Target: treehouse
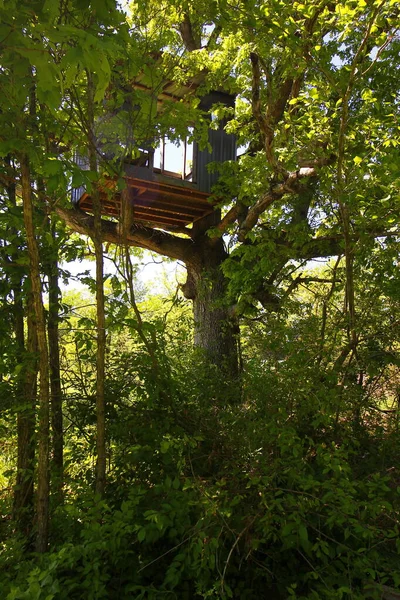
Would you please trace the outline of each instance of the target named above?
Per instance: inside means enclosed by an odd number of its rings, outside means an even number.
[[[177,144],[165,139],[161,139],[157,147],[140,148],[138,157],[133,160],[123,160],[122,171],[126,186],[121,192],[117,188],[117,180],[110,177],[105,179],[101,185],[99,191],[103,215],[116,218],[128,228],[133,223],[141,224],[167,230],[176,231],[191,224],[213,212],[213,205],[209,199],[214,185],[218,179],[218,173],[209,171],[208,164],[236,160],[236,139],[234,135],[227,134],[222,123],[218,129],[209,129],[208,137],[209,149],[201,149],[197,143],[190,141],[190,130],[188,126],[188,137]],[[222,92],[213,92],[201,99],[200,108],[208,112],[215,103],[222,103],[228,106],[234,106],[234,97]],[[73,190],[72,200],[76,207],[88,213],[93,213],[92,196],[83,188]],[[179,101],[191,90],[164,88],[160,99]],[[85,168],[85,161],[80,157],[80,167]]]

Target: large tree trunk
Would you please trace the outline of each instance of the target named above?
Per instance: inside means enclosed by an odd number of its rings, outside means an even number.
[[[191,231],[190,239],[175,236],[149,227],[133,225],[122,239],[120,225],[111,221],[100,220],[98,210],[96,216],[96,194],[94,190],[93,197],[93,216],[74,210],[57,209],[57,211],[75,231],[85,234],[89,233],[93,239],[99,239],[120,245],[122,240],[127,245],[139,247],[185,262],[188,272],[188,280],[182,288],[183,294],[194,302],[195,332],[195,344],[203,349],[209,360],[225,371],[226,375],[234,377],[238,374],[238,365],[239,333],[237,320],[234,316],[232,308],[227,305],[226,298],[227,280],[224,276],[221,267],[228,256],[222,239],[210,238],[207,232],[220,223],[220,215],[218,210],[195,222]],[[100,275],[97,282],[101,283]]]
[[[193,301],[194,327],[194,340],[195,346],[203,350],[206,357],[220,368],[230,377],[237,377],[239,369],[238,351],[239,333],[238,323],[233,314],[232,308],[226,302],[227,281],[221,269],[222,262],[227,257],[222,240],[214,241],[203,239],[201,244],[197,245],[195,252],[187,263],[188,276],[186,284],[182,288],[184,295]]]

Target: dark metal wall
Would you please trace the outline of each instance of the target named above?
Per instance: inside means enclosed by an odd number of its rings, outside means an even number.
[[[218,171],[209,172],[207,166],[211,163],[222,163],[229,160],[236,160],[236,154],[237,150],[236,143],[236,136],[228,134],[222,129],[209,131],[209,142],[212,149],[211,153],[206,150],[199,150],[196,143],[194,147],[194,154],[197,153],[196,160],[196,180],[199,190],[205,192],[211,192],[214,184],[216,183],[220,176]]]
[[[208,139],[212,149],[211,153],[206,150],[200,150],[195,142],[194,147],[194,157],[196,182],[200,191],[207,192],[211,192],[214,184],[218,181],[220,174],[218,171],[209,172],[207,165],[214,162],[218,163],[222,163],[229,160],[236,160],[237,147],[236,142],[236,136],[227,134],[224,129],[227,121],[222,121],[218,130],[209,130]],[[214,104],[222,104],[228,107],[235,107],[235,96],[224,92],[216,91],[212,91],[201,99],[200,108],[208,112]]]

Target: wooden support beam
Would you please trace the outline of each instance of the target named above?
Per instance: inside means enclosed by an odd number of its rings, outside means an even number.
[[[134,191],[127,188],[121,191],[119,207],[120,208],[119,223],[119,233],[123,239],[127,239],[134,220],[134,198],[132,198]]]
[[[98,192],[100,196],[102,208],[102,214],[115,218],[118,222],[118,230],[121,237],[126,238],[134,223],[139,222],[148,223],[160,228],[184,227],[214,212],[214,207],[208,200],[208,194],[197,189],[195,185],[170,177],[157,175],[147,169],[144,170],[150,175],[148,179],[140,179],[133,175],[137,173],[142,173],[143,169],[129,165],[125,177],[126,187],[121,193],[116,187],[117,182],[115,178],[106,178],[101,182]],[[92,199],[90,193],[84,192],[77,203],[79,208],[89,213],[93,213]]]

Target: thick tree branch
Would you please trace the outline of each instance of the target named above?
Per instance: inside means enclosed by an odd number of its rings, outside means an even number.
[[[267,160],[275,171],[281,172],[282,168],[278,163],[275,157],[273,148],[275,128],[283,116],[288,100],[292,94],[295,98],[299,93],[300,88],[304,75],[302,72],[295,80],[291,76],[283,78],[281,75],[281,65],[277,65],[272,77],[264,62],[263,67],[269,76],[267,91],[268,95],[267,104],[265,114],[262,113],[260,93],[261,81],[260,62],[263,60],[253,51],[250,55],[252,70],[252,106],[253,114],[259,126],[265,149]]]
[[[292,77],[288,77],[281,81],[280,84],[279,89],[274,102],[270,103],[267,109],[267,121],[272,130],[276,125],[282,118],[286,107],[287,102],[291,94],[294,82]],[[300,86],[301,82],[301,77],[298,77],[299,83],[296,85]]]
[[[184,261],[187,255],[192,248],[193,244],[191,240],[180,238],[170,234],[144,226],[133,224],[127,236],[122,238],[119,232],[118,223],[102,219],[101,224],[102,241],[117,244],[122,243],[143,248],[161,254],[170,258]],[[68,209],[57,207],[56,212],[66,223],[70,228],[79,233],[91,236],[93,235],[94,221],[94,217],[84,212],[77,209]]]
[[[293,280],[285,291],[284,295],[284,299],[286,298],[301,285],[305,285],[309,283],[329,283],[333,284],[337,281],[335,279],[331,279],[316,277],[304,276],[300,274]]]
[[[260,85],[261,77],[259,59],[258,55],[253,52],[250,55],[252,70],[252,111],[260,130],[263,141],[267,159],[270,164],[276,167],[276,161],[273,152],[273,143],[274,131],[268,119],[263,114],[261,110]]]
[[[325,258],[343,253],[343,237],[340,233],[336,235],[311,239],[298,248],[292,250],[294,251],[296,259],[302,260],[308,259],[310,260],[320,258]],[[288,245],[293,246],[292,242]]]
[[[246,218],[240,227],[239,238],[242,242],[246,235],[256,224],[260,215],[277,200],[281,198],[286,194],[292,194],[297,193],[301,190],[300,181],[305,178],[314,177],[318,177],[318,172],[317,167],[303,167],[298,170],[289,173],[284,182],[280,183],[276,185],[259,199],[253,207],[251,207]],[[318,161],[318,166],[325,164],[331,164],[335,157],[333,156]]]
[[[179,29],[182,39],[187,50],[190,51],[198,50],[201,47],[199,41],[195,37],[190,19],[187,13],[185,13],[183,20],[179,25]]]
[[[222,234],[226,231],[231,224],[235,222],[239,215],[241,207],[238,201],[225,215],[220,222],[215,228],[217,230]]]
[[[331,256],[336,256],[343,254],[344,246],[343,233],[336,233],[326,237],[313,238],[304,243],[300,246],[296,246],[294,240],[288,240],[285,232],[277,242],[277,244],[292,249],[292,258],[300,260],[309,260],[319,258],[327,258]],[[373,228],[358,232],[354,232],[351,238],[353,245],[362,237],[367,235],[372,238],[398,236],[399,234],[395,232],[388,232],[382,229]]]
[[[311,180],[309,185],[305,185],[301,191],[294,200],[293,205],[292,216],[290,222],[290,226],[294,226],[302,224],[306,226],[309,229],[308,215],[311,203],[315,193],[315,187],[311,185]]]
[[[299,285],[304,285],[315,282],[318,283],[333,283],[335,280],[316,277],[308,277],[301,274],[294,279],[292,281],[284,292],[283,296],[278,296],[276,292],[273,289],[272,284],[261,286],[254,295],[257,300],[261,303],[264,308],[268,308],[277,311],[281,308],[285,300],[296,290]]]
[[[243,241],[246,235],[257,222],[258,218],[274,201],[279,199],[288,193],[293,194],[305,191],[300,185],[300,180],[307,177],[314,178],[318,176],[318,168],[324,166],[332,164],[337,157],[332,153],[329,157],[314,159],[308,163],[308,167],[302,167],[297,171],[289,173],[285,181],[277,185],[261,197],[254,206],[249,209],[243,221],[240,225],[239,240]],[[221,234],[225,233],[229,226],[237,220],[244,206],[237,201],[232,208],[228,211],[216,228]]]

